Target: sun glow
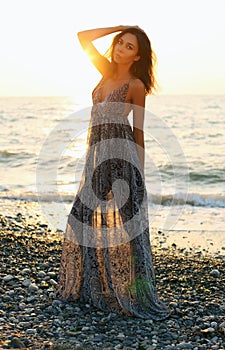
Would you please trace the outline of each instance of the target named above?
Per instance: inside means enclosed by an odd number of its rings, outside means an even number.
[[[115,0],[113,8],[106,9],[105,1],[101,0],[97,4],[84,2],[79,3],[79,7],[74,1],[54,2],[53,0],[32,2],[28,0],[10,0],[0,3],[1,62],[0,69],[1,80],[0,85],[0,96],[59,96],[75,96],[77,100],[91,102],[91,92],[99,80],[100,76],[88,59],[87,54],[81,49],[77,36],[78,31],[94,27],[112,26],[120,24],[132,24],[141,26],[149,35],[158,58],[158,76],[162,93],[221,93],[225,93],[225,72],[224,68],[225,50],[223,43],[225,35],[225,24],[224,20],[225,4],[224,0],[218,0],[214,3],[201,0],[196,1],[192,0],[186,1],[172,0],[168,2],[162,0],[156,1],[141,0],[135,11],[119,0]],[[96,41],[97,47],[104,54],[111,43],[111,38],[107,37]]]

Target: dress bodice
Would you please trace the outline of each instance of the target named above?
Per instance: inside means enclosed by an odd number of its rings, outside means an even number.
[[[117,88],[114,89],[108,94],[103,98],[103,91],[104,79],[102,79],[92,92],[92,96],[93,104],[107,102],[119,102],[126,103],[126,99],[129,86],[129,81],[126,82],[121,85]]]
[[[127,95],[129,87],[129,80],[117,88],[113,89],[110,93],[103,97],[103,92],[104,78],[99,83],[94,89],[92,93],[92,99],[93,103],[92,112],[92,121],[100,122],[104,122],[108,120],[111,122],[118,122],[127,123],[127,117],[131,110],[131,106],[126,103]]]

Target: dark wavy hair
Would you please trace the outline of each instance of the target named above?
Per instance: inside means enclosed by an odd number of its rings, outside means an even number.
[[[151,43],[148,37],[145,32],[140,29],[133,27],[126,29],[122,31],[114,37],[111,46],[107,52],[107,56],[111,58],[112,69],[109,74],[112,75],[115,73],[117,64],[113,60],[113,54],[115,46],[119,39],[126,33],[130,33],[136,36],[138,43],[138,51],[137,55],[139,55],[140,59],[132,64],[130,71],[133,76],[140,79],[145,85],[146,94],[150,94],[157,89],[157,85],[155,75],[155,68],[157,60],[156,56],[153,50],[152,51]]]

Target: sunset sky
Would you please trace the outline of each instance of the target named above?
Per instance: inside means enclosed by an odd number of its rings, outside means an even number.
[[[81,30],[107,26],[124,25],[137,25],[143,28],[149,36],[158,58],[158,79],[161,89],[160,94],[225,94],[225,0],[153,0],[126,1],[116,0],[112,1],[102,0],[86,1],[64,0],[0,0],[0,41],[1,45],[0,66],[0,96],[85,96],[97,83],[100,75],[91,64],[79,45],[76,33]],[[95,42],[100,51],[104,52],[111,42],[110,36]]]

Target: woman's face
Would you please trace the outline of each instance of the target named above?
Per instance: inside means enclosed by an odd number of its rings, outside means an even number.
[[[122,64],[131,64],[135,61],[138,61],[141,57],[137,55],[138,53],[138,43],[137,39],[135,35],[130,33],[126,33],[121,37],[119,38],[114,47],[113,54],[113,59],[115,63]]]

